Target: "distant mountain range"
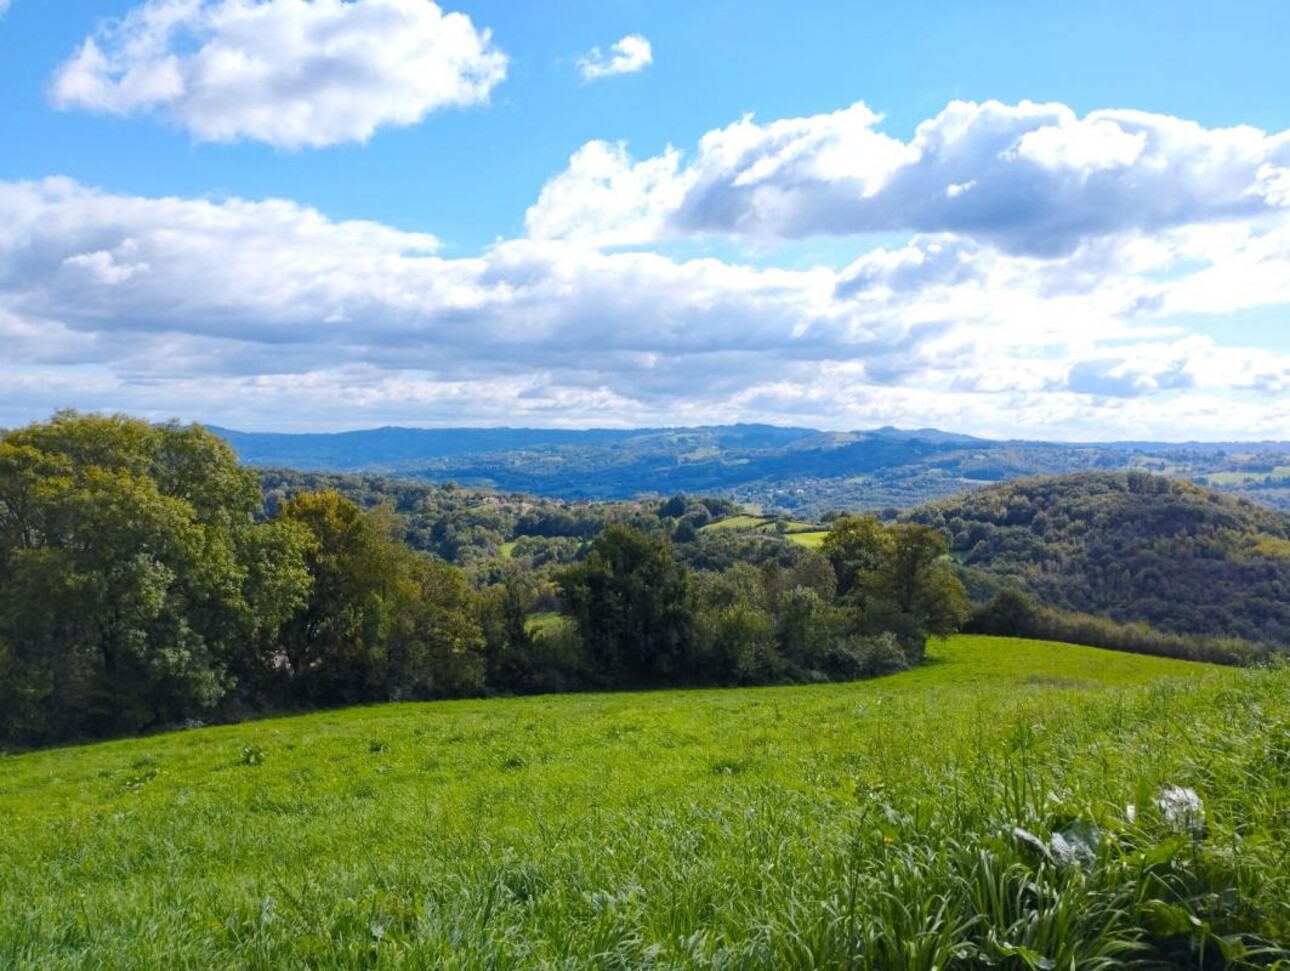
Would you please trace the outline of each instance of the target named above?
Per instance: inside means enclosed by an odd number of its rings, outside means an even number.
[[[1140,470],[1186,478],[1278,508],[1290,509],[1290,442],[1228,443],[1064,443],[990,440],[929,429],[826,432],[805,428],[747,424],[688,428],[559,430],[496,428],[421,429],[393,427],[329,434],[250,433],[211,427],[234,447],[244,463],[255,466],[447,481],[569,499],[621,499],[643,494],[703,493],[725,495],[752,505],[810,515],[834,508],[859,509],[904,508],[1016,478],[1082,471]]]

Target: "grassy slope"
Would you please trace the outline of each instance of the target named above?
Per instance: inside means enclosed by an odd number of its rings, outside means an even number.
[[[929,967],[945,950],[958,903],[942,919],[916,911],[927,896],[954,897],[947,873],[993,847],[1003,883],[1023,861],[1002,834],[1018,824],[1045,836],[1059,814],[1090,819],[1146,846],[1164,838],[1167,826],[1150,808],[1152,794],[1171,784],[1195,787],[1206,801],[1213,843],[1240,860],[1243,895],[1263,909],[1250,927],[1275,937],[1290,924],[1284,813],[1290,810],[1290,677],[1285,673],[1236,673],[1172,661],[1033,642],[959,637],[934,649],[935,664],[877,682],[797,688],[550,697],[357,709],[0,759],[0,931],[0,968],[542,967],[570,958],[577,967],[706,966],[848,966]],[[1057,958],[1114,938],[1106,897],[1053,872],[1070,907],[1013,936]],[[1126,802],[1145,807],[1138,825],[1123,823]],[[1061,921],[1092,922],[1081,935]],[[915,910],[891,910],[902,893]]]
[[[769,522],[773,522],[773,517],[768,517],[749,515],[733,515],[701,527],[701,531],[742,530],[756,529],[765,525]]]
[[[811,530],[794,533],[790,533],[787,538],[791,541],[812,549],[820,549],[823,545],[825,539],[828,535],[828,530]]]
[[[774,527],[778,520],[772,516],[757,516],[744,514],[726,517],[701,527],[700,532],[736,531],[747,532],[761,532],[773,535],[777,534]],[[787,535],[819,532],[820,528],[818,524],[799,520],[787,520],[785,526]]]
[[[713,522],[701,528],[700,532],[731,531],[769,535],[779,535],[773,528],[776,518],[747,515],[737,515]],[[821,529],[818,524],[793,520],[787,523],[785,536],[787,540],[812,549],[819,549],[828,533],[828,529]]]

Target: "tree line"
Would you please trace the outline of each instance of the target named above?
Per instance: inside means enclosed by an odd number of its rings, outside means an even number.
[[[570,514],[535,504],[521,524],[531,548],[514,561],[495,558],[461,567],[409,545],[409,529],[428,529],[422,543],[455,543],[453,536],[382,503],[366,508],[333,490],[284,490],[266,499],[256,472],[241,467],[227,443],[197,426],[153,425],[124,417],[63,413],[0,437],[0,742],[34,744],[117,735],[265,712],[381,701],[598,687],[754,683],[872,676],[921,662],[926,638],[954,631],[967,615],[966,597],[948,564],[948,534],[927,525],[838,517],[820,552],[713,536],[678,547],[671,538],[679,530],[693,537],[715,511],[685,498],[621,509],[571,538],[549,516]],[[535,626],[533,611],[556,607],[561,619]]]

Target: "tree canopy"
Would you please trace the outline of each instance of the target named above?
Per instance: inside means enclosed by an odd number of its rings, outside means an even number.
[[[197,428],[154,426],[128,419],[62,413],[49,422],[7,434],[0,442],[0,707],[7,734],[38,737],[135,730],[212,708],[231,687],[231,657],[245,643],[263,638],[304,584],[302,574],[289,581],[291,547],[253,522],[260,497],[255,476],[240,467],[225,442]]]
[[[693,605],[688,572],[675,558],[666,541],[625,526],[613,523],[594,540],[585,561],[564,571],[558,579],[567,614],[574,622],[593,664],[627,682],[665,680],[684,671],[688,661],[688,648],[692,638]]]
[[[1282,647],[1290,646],[1290,516],[1184,482],[1140,473],[1100,473],[1018,481],[916,510],[910,517],[952,536],[952,551],[964,568],[963,576],[986,597],[1002,586],[1014,586],[1057,609],[1103,616],[1121,623],[1142,622],[1169,634],[1237,637]]]
[[[454,693],[478,688],[481,640],[472,592],[460,570],[416,553],[398,541],[397,518],[386,510],[365,511],[334,493],[304,494],[282,504],[275,518],[264,517],[257,474],[240,466],[227,443],[197,426],[152,425],[129,418],[63,412],[49,421],[7,433],[0,441],[0,738],[34,742],[132,732],[204,717],[286,704],[323,704]]]
[[[756,683],[875,675],[919,661],[926,637],[948,633],[961,621],[962,590],[947,569],[947,536],[928,526],[840,516],[818,552],[787,542],[789,521],[776,521],[776,533],[746,536],[711,526],[736,510],[729,501],[686,497],[598,506],[486,495],[453,486],[389,485],[379,480],[257,473],[242,467],[227,444],[199,427],[66,412],[0,437],[0,740],[28,744],[126,733],[271,710],[496,692],[632,685]]]

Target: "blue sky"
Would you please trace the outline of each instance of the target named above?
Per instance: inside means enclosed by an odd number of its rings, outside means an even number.
[[[267,429],[363,427],[378,424],[635,425],[757,420],[840,428],[892,424],[1050,438],[1290,438],[1290,69],[1290,5],[1281,2],[875,3],[461,2],[386,0],[13,0],[0,18],[0,223],[0,415],[0,426],[41,418],[62,405]],[[588,80],[584,68],[594,48],[607,65],[623,38],[640,38],[650,56]]]

